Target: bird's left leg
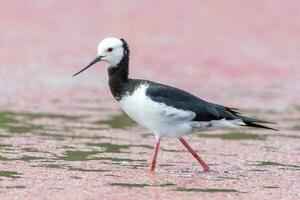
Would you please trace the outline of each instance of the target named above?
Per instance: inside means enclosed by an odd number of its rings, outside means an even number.
[[[154,149],[153,157],[151,165],[151,171],[154,172],[155,170],[157,157],[160,143],[160,139],[158,138],[157,137],[155,142]]]
[[[201,165],[203,167],[204,171],[208,171],[209,169],[208,165],[203,161],[200,157],[189,145],[181,136],[179,139],[180,141],[190,152],[197,160]]]

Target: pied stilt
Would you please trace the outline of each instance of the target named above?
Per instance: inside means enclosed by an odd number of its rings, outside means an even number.
[[[72,76],[75,76],[82,72],[101,60],[107,64],[109,79],[109,87],[114,97],[120,104],[123,110],[134,120],[139,124],[151,130],[155,134],[156,142],[155,140],[153,159],[151,165],[151,171],[155,170],[156,163],[160,141],[162,137],[178,138],[181,143],[188,149],[201,165],[205,171],[209,170],[209,167],[181,136],[200,131],[205,131],[211,129],[235,126],[245,126],[277,130],[260,124],[262,123],[270,123],[265,121],[251,118],[243,116],[235,109],[212,103],[203,100],[183,90],[169,86],[146,80],[136,79],[131,79],[128,77],[129,65],[129,49],[125,40],[117,38],[105,38],[98,46],[98,56],[93,60],[83,69]]]

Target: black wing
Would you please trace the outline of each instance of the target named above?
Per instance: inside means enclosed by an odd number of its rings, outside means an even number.
[[[223,106],[207,102],[191,94],[180,89],[164,85],[151,82],[148,87],[146,91],[146,95],[150,97],[154,101],[166,104],[167,106],[171,106],[178,109],[190,111],[197,113],[193,121],[207,121],[225,119],[231,120],[233,119],[237,119],[237,116],[231,111],[227,108]]]
[[[227,120],[242,119],[246,125],[259,128],[264,128],[273,129],[268,127],[253,123],[270,123],[268,122],[242,116],[241,113],[237,112],[236,109],[231,108],[216,104],[205,101],[183,90],[179,89],[169,86],[152,82],[149,82],[149,86],[146,91],[146,95],[154,101],[166,104],[167,106],[171,106],[175,108],[194,112],[196,115],[193,121],[206,121],[226,119]]]

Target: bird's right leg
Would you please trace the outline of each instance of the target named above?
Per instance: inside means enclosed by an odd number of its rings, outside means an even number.
[[[209,171],[209,167],[200,157],[192,148],[181,136],[179,139],[181,143],[185,146],[196,159],[201,165],[203,167],[204,171]]]
[[[153,173],[155,170],[156,164],[158,152],[160,143],[160,139],[158,138],[156,138],[154,146],[154,150],[153,157],[151,165],[151,169],[150,169]]]

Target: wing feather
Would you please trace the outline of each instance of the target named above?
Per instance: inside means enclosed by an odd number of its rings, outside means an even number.
[[[220,105],[207,102],[189,93],[179,89],[172,87],[164,85],[151,82],[148,87],[146,91],[146,95],[150,97],[154,101],[158,102],[163,103],[168,106],[170,106],[182,110],[194,112],[196,114],[193,121],[207,121],[224,119],[233,120],[238,118],[230,109]]]

